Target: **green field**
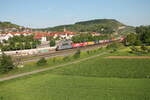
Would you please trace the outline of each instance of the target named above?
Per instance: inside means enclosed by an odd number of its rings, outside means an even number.
[[[150,59],[111,59],[99,57],[96,58],[92,60],[89,60],[79,63],[72,65],[57,69],[53,70],[51,73],[63,75],[81,76],[94,77],[108,77],[125,78],[150,78]]]
[[[149,100],[150,98],[150,80],[142,79],[127,79],[107,78],[86,77],[78,76],[64,76],[45,74],[41,74],[43,75],[38,75],[21,79],[14,80],[7,82],[1,83],[0,86],[0,96],[2,96],[3,100]]]
[[[25,66],[22,68],[17,68],[17,67],[14,69],[6,73],[0,73],[0,78],[6,77],[9,76],[18,74],[32,71],[45,68],[56,66],[62,64],[69,62],[75,61],[80,59],[85,58],[99,54],[104,52],[108,52],[109,51],[104,48],[99,48],[101,49],[90,50],[89,52],[91,53],[87,54],[87,52],[81,52],[80,57],[81,58],[75,59],[74,59],[73,55],[65,56],[66,57],[60,56],[52,58],[48,58],[47,61],[47,65],[41,66],[37,66],[36,62],[30,62],[22,64]],[[68,59],[63,59],[66,58]]]
[[[66,66],[49,71],[44,72],[37,74],[28,76],[21,78],[11,80],[2,82],[0,84],[0,100],[150,100],[150,59],[109,59],[104,57],[106,56],[101,56],[96,58],[85,61],[79,63]]]

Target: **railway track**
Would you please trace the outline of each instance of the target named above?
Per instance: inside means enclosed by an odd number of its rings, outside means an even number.
[[[29,56],[22,56],[14,58],[16,62],[17,61],[18,63],[17,59],[19,59],[21,63],[25,63],[34,61],[38,61],[39,59],[43,57],[47,59],[50,58],[60,56],[65,56],[73,54],[79,49],[82,51],[86,51],[98,48],[100,48],[109,44],[111,43],[106,43],[104,44],[100,44],[89,46],[78,48],[64,50],[58,51],[54,51],[56,50],[51,51],[48,53],[35,55]]]

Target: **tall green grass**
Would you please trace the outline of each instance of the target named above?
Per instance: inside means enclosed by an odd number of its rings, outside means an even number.
[[[85,76],[100,77],[110,77],[127,78],[150,78],[150,59],[111,59],[99,57],[96,57],[98,58],[88,60],[86,61],[71,65],[61,68],[56,69],[51,72],[53,73],[63,75]]]

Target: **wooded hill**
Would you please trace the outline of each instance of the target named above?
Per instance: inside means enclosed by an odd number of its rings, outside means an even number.
[[[0,28],[19,28],[20,26],[12,23],[10,22],[0,22]]]
[[[105,34],[109,34],[113,33],[124,34],[128,33],[135,32],[135,28],[130,26],[128,26],[114,19],[94,19],[96,20],[92,20],[86,21],[77,22],[74,24],[66,25],[62,25],[54,27],[43,28],[39,29],[40,28],[36,29],[33,29],[34,32],[34,30],[37,31],[42,31],[47,32],[45,31],[54,32],[60,32],[64,31],[64,27],[65,28],[70,31],[77,32],[95,32]],[[15,28],[20,31],[25,29],[24,28],[23,26],[22,29],[19,29],[20,26],[12,23],[10,22],[0,22],[0,29]]]
[[[40,29],[38,30],[47,31],[55,32],[59,31],[61,32],[65,28],[70,31],[77,32],[96,32],[100,33],[109,34],[116,32],[122,33],[122,31],[125,32],[134,32],[134,27],[128,26],[114,19],[96,19],[94,20],[84,21],[75,23],[75,24],[66,25],[62,25],[54,27],[44,28],[45,29]]]

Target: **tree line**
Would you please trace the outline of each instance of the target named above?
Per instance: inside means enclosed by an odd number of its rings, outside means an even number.
[[[73,44],[74,43],[79,43],[91,41],[96,41],[109,39],[110,37],[106,35],[104,36],[93,36],[89,33],[84,33],[86,34],[80,34],[72,37]]]
[[[136,33],[131,33],[127,35],[125,41],[124,42],[126,46],[134,46],[132,45],[136,46],[145,45],[150,45],[150,26],[139,26],[141,27],[136,27],[135,31],[136,29]]]
[[[29,35],[27,36],[21,35],[19,36],[14,36],[10,38],[7,40],[3,40],[3,43],[0,43],[0,49],[3,51],[20,50],[29,49],[36,48],[38,44],[39,46],[40,42],[39,40],[35,40],[34,37],[34,35]]]
[[[127,35],[125,40],[124,41],[125,46],[130,46],[131,52],[129,52],[137,55],[147,54],[150,53],[150,48],[147,46],[150,46],[150,26],[139,26],[141,27],[136,27],[136,33],[131,33]]]

